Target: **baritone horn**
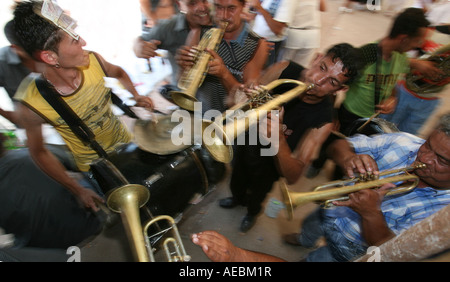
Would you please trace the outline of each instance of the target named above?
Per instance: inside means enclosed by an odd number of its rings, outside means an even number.
[[[417,186],[419,182],[418,176],[408,173],[412,170],[425,168],[425,164],[421,163],[416,163],[414,165],[399,169],[385,171],[380,173],[378,177],[357,177],[346,180],[333,181],[321,186],[316,187],[312,192],[290,192],[284,180],[280,181],[283,200],[289,220],[293,218],[294,209],[299,206],[312,202],[320,203],[325,208],[329,208],[333,206],[332,202],[349,200],[347,195],[365,189],[373,189],[378,188],[387,183],[397,183],[396,187],[391,189],[386,195],[389,196],[397,194],[409,192]],[[386,176],[383,178],[378,178],[382,176]]]
[[[214,121],[202,119],[202,144],[216,161],[228,163],[233,159],[233,151],[231,145],[231,141],[244,132],[252,125],[259,121],[260,117],[261,117],[271,110],[277,109],[285,103],[303,94],[308,90],[314,88],[313,84],[308,85],[297,80],[287,79],[279,79],[271,82],[264,86],[261,86],[259,90],[259,95],[267,96],[267,92],[282,84],[289,83],[298,85],[296,87],[276,97],[271,97],[270,100],[256,108],[246,111],[244,117],[223,125],[224,114],[217,118],[219,119]],[[248,107],[251,102],[242,103],[242,107]],[[250,100],[259,98],[253,96]],[[236,107],[234,110],[238,110]]]
[[[196,95],[197,90],[202,84],[207,72],[209,62],[211,58],[210,54],[206,49],[214,50],[217,51],[226,29],[228,22],[220,22],[220,28],[211,28],[203,35],[197,47],[195,47],[196,53],[193,66],[183,72],[178,82],[178,87],[181,91],[172,91],[171,94],[172,99],[176,104],[182,108],[190,111],[194,111],[194,103],[197,102]]]
[[[148,232],[148,227],[158,221],[165,219],[171,223],[171,227],[158,234],[164,234],[172,228],[175,238],[170,237],[165,240],[164,248],[167,254],[171,254],[169,247],[169,243],[173,245],[178,252],[173,258],[168,256],[168,261],[187,261],[191,259],[186,253],[175,223],[172,217],[166,215],[157,217],[149,220],[143,229],[140,214],[140,208],[144,206],[150,198],[150,192],[145,186],[137,184],[130,184],[117,168],[108,160],[102,158],[96,161],[100,164],[103,173],[107,174],[112,178],[118,179],[116,183],[121,183],[116,187],[106,193],[106,204],[108,208],[114,212],[119,213],[121,217],[133,255],[136,261],[143,262],[154,262],[154,251],[153,247],[150,243]]]

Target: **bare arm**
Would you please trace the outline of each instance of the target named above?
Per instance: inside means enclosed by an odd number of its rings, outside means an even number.
[[[147,24],[149,24],[149,22],[153,21],[153,24],[157,25],[157,19],[156,15],[152,10],[152,8],[151,1],[147,0],[139,0],[141,10],[147,19]]]
[[[93,209],[94,211],[98,211],[95,201],[103,202],[103,199],[93,191],[82,186],[76,181],[68,175],[65,168],[62,164],[44,145],[41,126],[44,122],[41,117],[40,117],[27,107],[19,103],[18,112],[21,118],[21,125],[25,128],[27,136],[27,143],[31,156],[40,169],[50,177],[65,187],[80,200],[84,207]]]
[[[366,242],[371,246],[378,246],[392,238],[395,237],[395,233],[389,228],[381,210],[381,203],[384,196],[390,188],[395,187],[393,184],[386,184],[381,188],[376,190],[374,189],[366,189],[353,193],[349,194],[349,200],[342,202],[335,202],[334,204],[338,206],[346,206],[351,208],[361,216],[362,235]]]
[[[417,70],[426,77],[432,80],[438,80],[441,76],[445,75],[443,71],[436,67],[436,63],[426,60],[411,58],[410,57],[409,61],[411,69],[415,69]]]
[[[205,231],[193,235],[192,238],[193,243],[200,246],[209,259],[214,262],[283,262],[284,260],[274,256],[257,252],[246,250],[233,245],[233,243],[224,236],[214,231]]]
[[[0,115],[2,116],[11,122],[11,123],[18,124],[18,121],[16,117],[15,112],[11,111],[6,111],[1,108],[0,109]]]
[[[279,152],[276,156],[276,162],[283,176],[285,177],[288,184],[293,184],[298,180],[305,170],[310,164],[314,157],[330,134],[333,127],[333,123],[327,123],[321,127],[312,129],[303,137],[301,142],[299,142],[294,152],[291,152],[285,138],[280,138],[280,148]]]
[[[257,49],[254,55],[250,61],[246,65],[244,69],[243,74],[244,83],[248,85],[248,84],[253,82],[257,82],[260,77],[263,70],[269,54],[271,46],[271,43],[268,43],[265,39],[260,39],[258,43]]]
[[[141,37],[137,37],[139,38],[136,38],[133,44],[133,50],[135,54],[138,58],[143,58],[148,59],[154,57],[159,55],[156,51],[161,43],[162,42],[158,40],[154,40],[146,41]]]
[[[287,24],[283,22],[276,21],[267,10],[264,9],[261,5],[261,1],[259,0],[251,0],[254,2],[250,5],[254,7],[256,11],[262,15],[267,23],[272,32],[278,36],[279,35],[280,35],[287,26]]]
[[[371,156],[363,154],[356,154],[349,142],[345,139],[338,139],[331,144],[328,148],[327,152],[331,159],[350,177],[354,177],[356,172],[362,174],[369,172],[378,173],[378,167],[375,161]]]
[[[140,95],[136,90],[130,78],[123,68],[112,64],[103,59],[99,54],[95,54],[101,63],[108,77],[116,78],[125,88],[127,90],[132,94],[137,103],[136,106],[143,107],[152,109],[154,105],[152,101],[149,97]]]
[[[267,117],[267,123],[260,123],[260,135],[273,143],[274,142],[271,137],[273,130],[278,130],[278,139],[274,141],[278,143],[277,152],[274,158],[281,175],[285,178],[288,184],[294,184],[301,176],[330,134],[333,127],[333,123],[327,123],[319,128],[312,128],[306,133],[298,143],[294,151],[291,150],[284,135],[282,123],[284,112],[283,108],[280,112],[279,116],[273,115],[270,112]],[[277,146],[276,144],[272,144],[273,146]]]

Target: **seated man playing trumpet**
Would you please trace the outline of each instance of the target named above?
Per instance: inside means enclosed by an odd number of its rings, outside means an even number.
[[[377,174],[381,171],[410,166],[414,163],[423,163],[427,167],[413,171],[419,178],[419,185],[409,193],[386,197],[387,190],[394,185],[388,184],[379,189],[366,189],[349,194],[349,200],[341,202],[335,201],[333,209],[319,209],[303,221],[301,233],[296,236],[298,244],[312,248],[320,237],[325,237],[327,245],[315,250],[308,254],[306,261],[350,261],[364,255],[369,246],[378,246],[448,205],[450,200],[450,114],[445,114],[441,119],[437,127],[426,140],[403,132],[377,135],[370,137],[361,135],[335,141],[328,151],[333,160],[352,178],[356,173],[365,174],[369,172]],[[242,249],[235,246],[226,238],[214,231],[207,231],[193,235],[193,242],[201,247],[207,256],[214,261],[282,261],[282,259],[268,255]]]

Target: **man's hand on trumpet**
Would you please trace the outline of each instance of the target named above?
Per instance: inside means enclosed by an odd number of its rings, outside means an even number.
[[[175,58],[178,64],[182,70],[187,69],[191,67],[195,64],[196,57],[198,50],[193,47],[184,45],[186,46],[181,46],[178,50],[176,55]]]
[[[352,178],[355,177],[355,173],[362,175],[375,174],[375,175],[379,174],[377,162],[376,164],[375,160],[371,156],[364,154],[358,155],[354,154],[349,157],[343,159],[343,162],[342,166],[348,177]]]
[[[344,206],[352,208],[356,212],[362,216],[370,216],[381,212],[380,206],[383,199],[386,194],[392,188],[397,187],[391,183],[386,183],[378,189],[365,189],[352,193],[348,195],[349,199],[342,201],[333,201],[333,205],[338,206]]]

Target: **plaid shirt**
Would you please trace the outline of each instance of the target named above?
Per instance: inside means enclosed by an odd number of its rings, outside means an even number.
[[[414,188],[411,192],[395,196],[385,197],[381,205],[381,209],[389,228],[397,235],[427,217],[436,212],[450,203],[450,190],[437,190],[430,187],[423,188]],[[416,158],[417,152],[420,147],[425,141],[413,135],[406,133],[392,133],[379,135],[371,138],[363,135],[360,135],[347,139],[353,146],[357,154],[367,154],[373,157],[377,163],[380,171],[405,167],[411,165]],[[360,216],[350,208],[344,207],[338,207],[325,210],[325,216],[334,218],[334,223],[346,238],[355,243],[366,245],[361,233]]]

